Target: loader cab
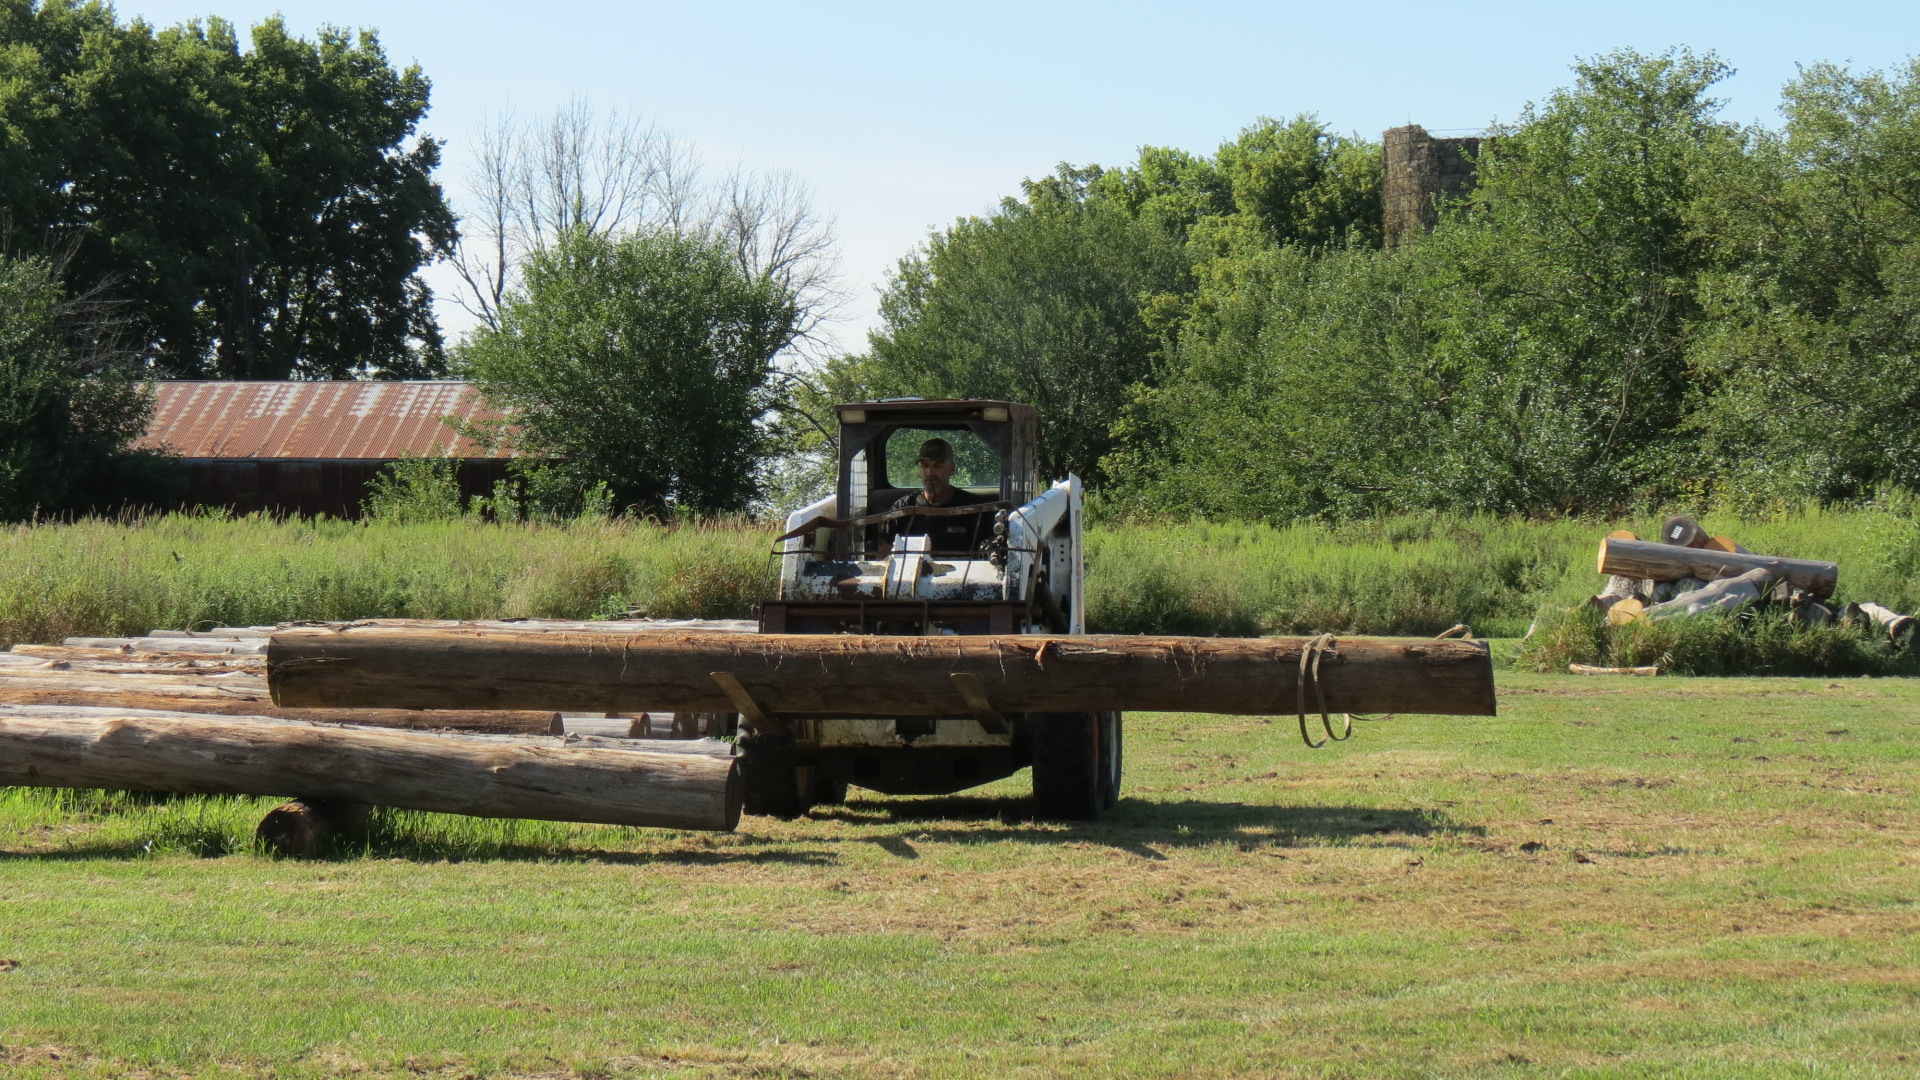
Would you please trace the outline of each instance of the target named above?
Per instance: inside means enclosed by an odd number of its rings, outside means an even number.
[[[1079,479],[1070,475],[1043,484],[1038,461],[1038,414],[1033,407],[1005,401],[894,399],[837,405],[840,434],[836,491],[790,513],[774,553],[780,558],[779,591],[758,605],[758,632],[771,635],[820,634],[936,638],[974,635],[1085,634],[1083,498]],[[957,677],[931,679],[918,690],[943,703],[944,715],[849,715],[831,710],[831,688],[821,687],[822,713],[793,713],[740,738],[747,813],[793,814],[817,802],[841,802],[850,785],[890,794],[949,794],[1010,776],[1029,764],[1033,766],[1037,811],[1048,817],[1092,818],[1118,797],[1121,753],[1120,718],[1116,713],[1026,713],[998,711],[987,692]],[[953,449],[953,484],[973,496],[968,505],[892,513],[894,503],[922,489],[918,451],[935,437]],[[906,518],[954,518],[990,512],[990,533],[970,551],[949,547],[959,530],[889,528]]]
[[[838,405],[840,432],[835,516],[848,520],[881,513],[922,487],[916,465],[919,445],[931,438],[943,438],[953,446],[956,470],[952,483],[958,488],[1018,507],[1039,492],[1037,411],[1031,406],[997,400],[975,399],[943,400],[897,399]],[[885,545],[883,529],[864,525],[848,531],[839,541],[847,554],[874,555]]]

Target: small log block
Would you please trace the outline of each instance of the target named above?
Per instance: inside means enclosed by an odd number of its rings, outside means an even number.
[[[1575,663],[1570,663],[1568,667],[1571,674],[1582,675],[1616,675],[1639,676],[1657,676],[1662,674],[1662,670],[1659,666],[1613,667],[1598,666]]]
[[[1831,595],[1837,584],[1837,563],[1715,551],[1609,538],[1601,541],[1597,572],[1672,582],[1684,577],[1695,577],[1709,582],[1734,577],[1764,567],[1775,579],[1787,581],[1822,598]]]
[[[1704,531],[1693,517],[1683,514],[1669,516],[1662,525],[1659,543],[1666,545],[1685,547],[1700,547],[1706,538]]]
[[[287,802],[269,811],[256,828],[256,838],[276,855],[291,858],[312,858],[325,853],[338,841],[364,837],[372,808],[362,803],[315,799]]]
[[[1601,592],[1590,598],[1590,604],[1603,613],[1609,612],[1616,604],[1625,599],[1636,599],[1644,601],[1651,593],[1653,583],[1622,576],[1615,575],[1609,577]]]
[[[1708,614],[1730,614],[1764,598],[1774,582],[1773,572],[1764,568],[1757,568],[1737,577],[1718,580],[1666,602],[1647,608],[1644,617],[1650,620]]]
[[[1622,529],[1612,531],[1607,534],[1607,538],[1626,540],[1638,540],[1638,535],[1629,530]]]
[[[1607,620],[1610,625],[1624,625],[1643,617],[1646,606],[1639,598],[1628,597],[1617,601],[1607,609]]]

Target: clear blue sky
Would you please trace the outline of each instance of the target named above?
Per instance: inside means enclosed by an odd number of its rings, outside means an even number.
[[[165,25],[214,13],[248,26],[277,11],[303,35],[324,24],[375,28],[396,63],[418,62],[435,83],[426,131],[449,142],[444,180],[457,202],[472,134],[508,105],[521,115],[544,114],[576,93],[599,105],[633,108],[697,146],[711,167],[790,168],[807,178],[838,223],[849,316],[837,336],[856,349],[874,318],[874,292],[895,260],[935,227],[983,209],[1059,162],[1120,164],[1146,143],[1209,151],[1257,116],[1315,111],[1337,129],[1370,135],[1411,120],[1436,131],[1480,128],[1567,83],[1572,60],[1626,45],[1655,52],[1677,44],[1718,52],[1739,70],[1722,89],[1730,119],[1774,123],[1778,90],[1800,64],[1826,60],[1886,69],[1920,51],[1918,4],[1730,2],[1263,4],[1029,3],[650,3],[601,0],[434,3],[362,0],[120,0],[119,13]],[[442,320],[455,332],[467,322],[443,302]]]

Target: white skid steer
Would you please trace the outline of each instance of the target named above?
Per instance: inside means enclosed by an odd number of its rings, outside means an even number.
[[[1085,634],[1082,490],[1077,476],[1042,485],[1038,470],[1038,418],[1033,407],[1004,401],[906,399],[839,405],[838,478],[835,493],[791,515],[779,546],[780,572],[777,596],[758,607],[761,633],[890,635]],[[785,733],[745,733],[740,740],[748,813],[797,814],[813,804],[843,801],[849,784],[889,794],[946,794],[994,781],[1031,765],[1037,812],[1046,817],[1091,820],[1117,800],[1121,782],[1122,718],[1120,713],[998,713],[982,695],[929,684],[927,695],[966,704],[970,713],[929,717],[918,707],[891,718],[794,717]],[[956,506],[917,505],[919,453],[931,439],[950,447]]]

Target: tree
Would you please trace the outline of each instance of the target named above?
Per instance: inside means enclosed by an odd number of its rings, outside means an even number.
[[[292,36],[278,17],[256,26],[244,51],[231,24],[217,18],[156,32],[141,20],[120,25],[109,6],[75,0],[0,0],[0,182],[14,239],[48,253],[72,246],[66,281],[77,293],[103,289],[130,313],[129,342],[166,375],[258,378],[422,375],[440,369],[442,346],[418,267],[451,247],[454,224],[433,176],[440,144],[415,135],[428,101],[429,83],[416,66],[396,72],[373,34],[326,30],[312,41]]]
[[[1188,265],[1182,244],[1153,223],[1094,193],[1101,171],[1062,167],[1053,177],[1027,183],[1025,200],[1006,199],[992,217],[964,219],[930,238],[923,251],[902,260],[881,302],[884,328],[870,339],[870,393],[1005,398],[1036,405],[1043,416],[1042,468],[1051,476],[1071,472],[1097,479],[1100,458],[1112,448],[1108,429],[1132,384],[1151,378],[1158,342],[1141,315],[1154,296],[1184,289]]]
[[[127,445],[144,431],[153,403],[130,373],[127,354],[117,346],[115,310],[96,298],[69,299],[62,293],[57,267],[43,258],[0,257],[0,520],[16,520],[40,513],[82,511],[138,499],[150,506],[166,502],[172,488],[152,455],[127,454]]]
[[[636,115],[615,110],[603,113],[576,97],[541,122],[524,122],[505,114],[479,137],[467,187],[470,206],[455,264],[465,287],[458,301],[486,327],[498,328],[501,307],[520,285],[527,260],[572,232],[614,237],[639,232],[666,232],[725,243],[744,274],[771,278],[792,296],[798,313],[792,344],[813,345],[820,326],[838,312],[833,224],[816,210],[810,188],[791,173],[734,172],[717,184],[705,182],[695,150]]]
[[[1319,195],[1295,180],[1312,170],[1277,166],[1313,160],[1308,128],[1269,129],[1254,141],[1277,167],[1236,183],[1235,217],[1204,220],[1191,229],[1196,242],[1223,240],[1196,270],[1198,283],[1163,385],[1141,390],[1123,416],[1124,447],[1111,463],[1130,506],[1266,517],[1428,508],[1537,514],[1603,511],[1682,495],[1702,464],[1688,426],[1701,402],[1688,360],[1703,323],[1699,283],[1724,262],[1702,233],[1704,211],[1743,160],[1748,134],[1718,120],[1708,89],[1728,72],[1717,59],[1678,52],[1653,57],[1627,51],[1581,63],[1577,81],[1496,134],[1471,198],[1449,208],[1433,234],[1391,252],[1377,252],[1356,204],[1334,196],[1358,187],[1336,182]],[[1306,225],[1252,227],[1266,219]]]
[[[547,483],[578,496],[604,482],[620,506],[655,512],[709,513],[742,510],[756,494],[756,470],[764,451],[761,420],[775,400],[770,385],[774,359],[790,343],[799,314],[792,295],[772,277],[743,272],[732,250],[718,240],[660,230],[609,236],[575,228],[526,259],[523,286],[502,302],[496,328],[482,328],[460,349],[460,367],[490,401],[514,414],[517,447],[540,461]]]
[[[1784,89],[1785,131],[1760,139],[1746,168],[1723,191],[1703,232],[1729,265],[1706,282],[1710,326],[1693,354],[1697,377],[1716,391],[1696,424],[1718,467],[1715,477],[1723,494],[1745,505],[1863,497],[1886,485],[1920,489],[1920,428],[1910,421],[1920,406],[1920,210],[1912,181],[1920,172],[1920,60],[1895,73],[1852,71],[1829,63],[1810,67]]]

